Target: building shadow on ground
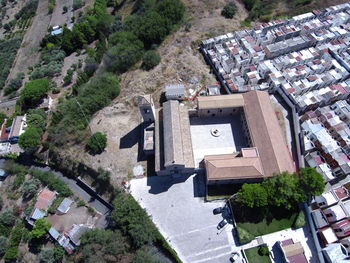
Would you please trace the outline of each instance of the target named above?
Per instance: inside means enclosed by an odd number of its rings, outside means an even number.
[[[285,262],[283,258],[283,254],[280,247],[279,246],[277,242],[273,245],[272,249],[272,253],[271,258],[272,257],[274,262],[279,263],[283,263]]]
[[[186,175],[178,174],[173,174],[175,175],[163,176],[148,176],[147,179],[147,186],[151,186],[150,187],[149,193],[153,194],[157,194],[168,191],[174,184],[177,184],[185,182],[191,175],[191,174]]]
[[[194,197],[205,197],[206,195],[206,191],[205,176],[202,174],[196,174],[193,178],[193,189]]]
[[[130,131],[127,134],[120,138],[120,144],[119,148],[121,149],[125,149],[133,147],[135,144],[140,143],[141,140],[140,140],[142,133],[142,126],[143,125],[139,124]]]

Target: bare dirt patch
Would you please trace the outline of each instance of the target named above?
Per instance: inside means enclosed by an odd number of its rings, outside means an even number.
[[[48,220],[56,230],[62,233],[68,230],[72,227],[73,224],[84,224],[93,225],[98,221],[99,215],[94,216],[89,213],[87,208],[83,206],[81,207],[77,207],[75,203],[72,206],[67,213],[68,214],[59,215],[55,214],[48,217]]]

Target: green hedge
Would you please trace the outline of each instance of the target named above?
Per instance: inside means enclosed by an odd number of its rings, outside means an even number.
[[[305,226],[306,222],[304,212],[301,210],[298,214],[298,215],[295,220],[293,224],[293,228],[300,228]]]
[[[48,186],[49,189],[52,190],[56,191],[61,195],[65,197],[72,195],[72,193],[70,189],[67,184],[60,180],[61,179],[56,178],[52,172],[43,171],[36,169],[32,169],[28,172],[35,178],[39,179],[43,185]]]

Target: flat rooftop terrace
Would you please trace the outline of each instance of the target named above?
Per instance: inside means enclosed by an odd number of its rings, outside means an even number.
[[[203,159],[205,155],[210,155],[227,154],[237,152],[248,146],[242,127],[241,119],[239,114],[235,114],[237,115],[222,117],[190,117],[190,127],[194,160],[195,168],[199,167],[199,164]],[[213,131],[217,131],[216,136],[213,135]]]

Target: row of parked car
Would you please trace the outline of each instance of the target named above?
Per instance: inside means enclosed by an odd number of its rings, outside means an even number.
[[[228,222],[232,220],[232,217],[231,210],[226,206],[222,207],[218,207],[213,210],[213,214],[216,215],[222,214],[223,219],[221,220],[217,226],[218,231],[219,230],[225,227],[228,223]],[[230,257],[229,259],[231,263],[238,262],[245,262],[245,261],[240,255],[238,252],[232,252]]]

